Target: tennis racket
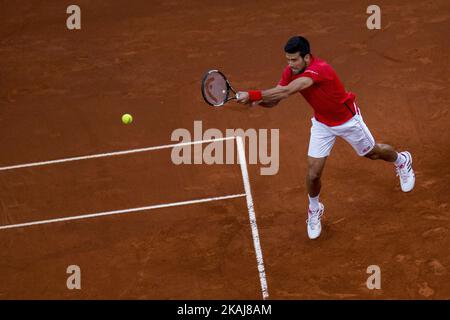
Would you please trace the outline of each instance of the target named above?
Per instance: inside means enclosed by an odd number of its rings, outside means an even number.
[[[229,101],[233,100],[238,98],[237,93],[223,73],[217,70],[209,70],[203,78],[201,88],[203,97],[206,103],[212,106],[222,106]]]

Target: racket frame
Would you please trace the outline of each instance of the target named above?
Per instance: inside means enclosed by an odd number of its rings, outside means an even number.
[[[237,99],[237,93],[231,85],[229,81],[226,77],[221,71],[217,70],[209,70],[204,76],[202,80],[201,91],[202,91],[202,95],[206,103],[207,103],[212,106],[217,107],[223,106],[226,103],[231,100],[236,99]],[[205,82],[208,77],[211,73],[217,73],[221,75],[225,81],[226,85],[226,93],[224,101],[223,101],[219,104],[213,104],[209,101],[208,100],[205,95]],[[234,92],[234,96],[230,97],[230,92]]]

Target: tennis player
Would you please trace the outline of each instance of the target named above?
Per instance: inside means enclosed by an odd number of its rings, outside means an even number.
[[[330,65],[323,60],[311,54],[308,40],[300,36],[294,36],[288,40],[284,48],[285,54],[288,64],[282,73],[281,79],[276,87],[266,90],[251,90],[247,92],[238,92],[237,101],[243,104],[260,105],[264,107],[272,107],[299,91],[314,110],[314,117],[311,119],[312,123],[308,153],[308,171],[306,180],[309,202],[307,225],[307,232],[310,239],[315,239],[319,237],[321,232],[321,218],[324,212],[324,205],[318,200],[321,189],[321,177],[327,158],[330,154],[337,137],[341,137],[351,145],[358,155],[374,160],[382,160],[393,163],[400,180],[400,185],[403,192],[410,192],[415,186],[415,176],[412,166],[412,155],[407,151],[398,152],[390,145],[377,143],[363,120],[360,109],[355,101],[355,94],[346,91],[337,75]]]

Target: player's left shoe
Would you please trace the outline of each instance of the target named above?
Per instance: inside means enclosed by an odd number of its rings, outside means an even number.
[[[319,203],[319,209],[318,209],[314,211],[310,209],[308,209],[308,218],[306,222],[307,224],[307,232],[310,239],[315,239],[319,237],[321,233],[322,228],[321,225],[321,218],[324,212],[324,205],[321,203]]]
[[[403,192],[409,192],[414,188],[415,182],[415,175],[414,171],[412,167],[412,158],[411,154],[407,151],[402,151],[404,152],[400,152],[400,155],[405,157],[406,161],[401,165],[396,167],[397,177],[399,175],[401,188]]]

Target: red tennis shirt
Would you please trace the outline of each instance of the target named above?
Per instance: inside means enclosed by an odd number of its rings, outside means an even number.
[[[346,91],[343,85],[339,79],[336,73],[328,63],[314,56],[310,64],[302,74],[293,74],[289,66],[284,69],[279,85],[286,86],[292,81],[300,77],[308,77],[313,80],[313,84],[309,87],[303,90],[299,91],[312,107],[314,111],[314,117],[319,121],[329,126],[336,126],[344,123],[353,117],[356,112],[354,103],[355,99],[355,94]]]

